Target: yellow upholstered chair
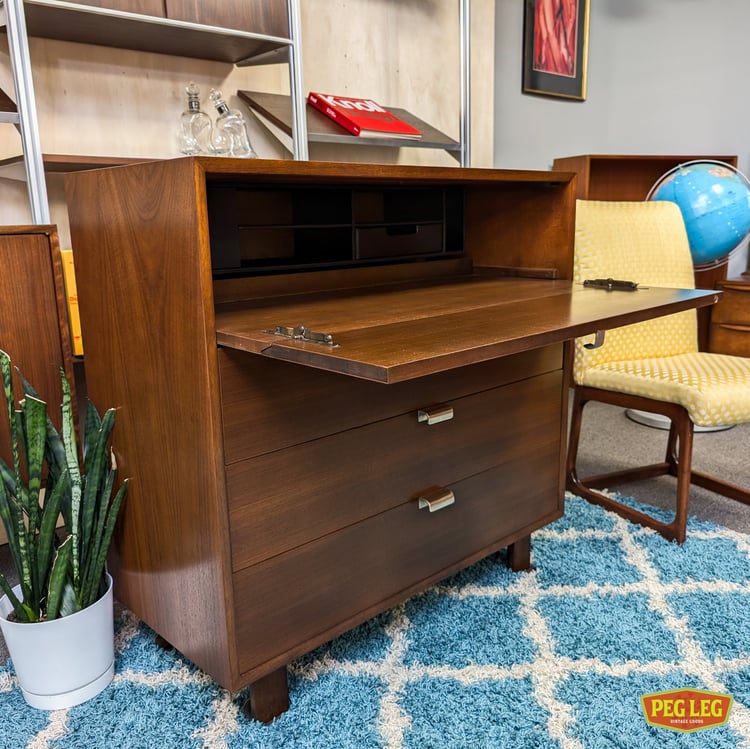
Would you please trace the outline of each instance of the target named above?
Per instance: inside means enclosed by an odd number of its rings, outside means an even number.
[[[587,349],[593,338],[577,339],[574,354],[574,391],[567,465],[567,489],[638,523],[654,528],[667,538],[681,543],[685,540],[690,484],[695,484],[750,505],[750,490],[691,470],[694,424],[706,427],[728,426],[750,421],[750,358],[699,352],[695,309],[605,332],[603,346]],[[672,202],[594,201],[578,200],[576,213],[574,282],[598,278],[634,281],[643,286],[694,288],[694,271],[684,222],[679,208]],[[671,420],[665,461],[586,478],[578,478],[576,466],[583,407],[591,400],[662,415]],[[670,522],[663,522],[628,506],[599,490],[663,474],[671,474],[677,478],[675,518]],[[605,291],[596,293],[638,293],[634,292]]]

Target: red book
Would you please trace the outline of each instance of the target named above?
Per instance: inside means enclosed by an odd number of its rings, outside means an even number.
[[[383,107],[372,100],[337,96],[314,92],[309,92],[307,102],[353,134],[362,137],[386,137],[413,139],[422,138],[422,133]]]

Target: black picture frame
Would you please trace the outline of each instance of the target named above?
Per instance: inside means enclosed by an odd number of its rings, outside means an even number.
[[[589,0],[525,0],[524,13],[523,76],[523,93],[585,101],[586,95],[589,19]]]

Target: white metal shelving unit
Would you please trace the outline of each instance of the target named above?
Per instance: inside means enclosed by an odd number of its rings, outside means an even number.
[[[280,37],[222,28],[55,0],[0,0],[4,26],[7,33],[15,93],[16,112],[0,111],[0,123],[12,123],[19,128],[33,224],[50,224],[44,162],[40,141],[28,38],[35,35],[72,41],[171,54],[185,55],[185,50],[197,50],[193,56],[245,65],[288,62],[293,114],[293,154],[295,159],[308,159],[300,36],[300,17],[299,0],[287,0],[288,36]]]
[[[183,55],[187,49],[198,51],[193,56],[232,62],[239,66],[288,62],[292,112],[291,127],[293,158],[308,160],[308,133],[302,67],[300,0],[287,0],[288,37],[278,37],[161,18],[58,0],[0,0],[1,19],[7,32],[15,93],[16,111],[0,111],[0,123],[12,123],[21,131],[22,157],[25,170],[32,218],[34,224],[51,224],[47,193],[44,158],[41,147],[28,37],[39,36],[116,47]],[[458,0],[460,44],[460,94],[458,160],[461,166],[471,166],[470,22],[470,0]]]

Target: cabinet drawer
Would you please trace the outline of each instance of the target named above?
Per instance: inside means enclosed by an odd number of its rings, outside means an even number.
[[[239,666],[241,672],[249,671],[278,656],[288,661],[409,596],[420,587],[436,581],[561,515],[562,492],[559,486],[559,435],[555,433],[546,441],[488,471],[470,477],[449,487],[455,493],[455,503],[431,514],[414,500],[233,575]]]
[[[728,323],[747,326],[750,330],[750,283],[739,283],[724,282],[717,285],[723,292],[720,301],[711,309],[711,323]]]
[[[235,462],[357,427],[363,424],[409,412],[420,406],[479,392],[535,375],[562,369],[562,346],[556,345],[409,381],[385,385],[285,362],[267,359],[241,351],[220,348],[219,358],[225,462],[228,466]]]
[[[710,352],[739,356],[750,357],[750,325],[741,325],[727,323],[718,324],[712,323],[710,329]]]
[[[448,402],[453,409],[453,419],[430,425],[418,421],[417,409],[402,415],[228,466],[227,473],[233,567],[236,571],[411,500],[431,486],[443,486],[487,470],[503,460],[522,460],[525,453],[561,436],[562,373],[555,372]],[[556,454],[552,459],[556,466],[560,464]]]

